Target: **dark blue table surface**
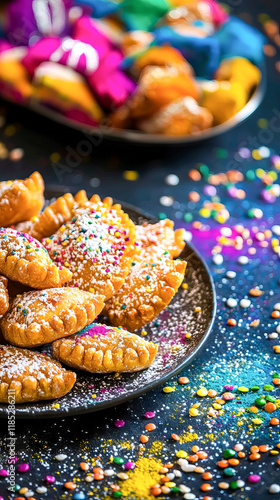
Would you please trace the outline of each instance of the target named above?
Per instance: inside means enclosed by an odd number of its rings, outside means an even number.
[[[272,483],[280,484],[280,470],[276,462],[280,455],[264,453],[258,461],[249,461],[250,446],[264,444],[277,451],[280,427],[268,424],[272,417],[280,417],[280,392],[276,387],[270,392],[262,390],[265,384],[271,384],[274,372],[279,372],[280,354],[275,354],[273,348],[280,340],[268,340],[268,334],[275,331],[279,321],[271,318],[274,303],[280,302],[279,287],[279,256],[272,248],[271,237],[267,232],[267,245],[255,238],[256,232],[263,232],[280,223],[278,196],[273,203],[265,203],[261,194],[265,186],[262,171],[279,173],[272,156],[280,152],[280,107],[279,90],[280,76],[275,66],[280,56],[279,48],[276,43],[269,41],[275,48],[275,56],[267,58],[268,90],[258,110],[244,123],[226,134],[192,147],[150,147],[119,144],[103,140],[98,144],[93,144],[81,134],[11,105],[2,104],[7,116],[5,125],[0,129],[0,140],[8,149],[23,148],[25,156],[18,162],[0,158],[1,180],[25,177],[35,170],[41,171],[47,185],[63,189],[66,185],[73,191],[83,188],[133,204],[155,215],[163,213],[193,234],[193,243],[207,260],[214,277],[217,292],[218,312],[210,343],[182,374],[190,379],[188,386],[179,386],[176,378],[167,384],[176,389],[168,395],[159,388],[138,399],[96,414],[46,421],[16,421],[16,450],[19,463],[26,462],[31,466],[28,472],[16,475],[17,484],[34,492],[34,498],[70,498],[78,492],[83,492],[86,498],[105,498],[109,495],[108,484],[115,480],[86,483],[78,463],[99,459],[104,469],[113,454],[135,462],[141,457],[153,455],[164,463],[174,461],[177,450],[184,450],[191,454],[191,446],[197,445],[208,453],[208,458],[199,464],[213,473],[213,489],[207,494],[199,489],[203,482],[200,474],[185,473],[175,483],[188,485],[199,500],[208,495],[216,500],[230,499],[280,498],[280,494],[271,495],[267,490]],[[228,183],[216,185],[217,195],[230,213],[230,219],[221,225],[212,218],[204,218],[205,212],[200,212],[204,202],[211,199],[205,187],[210,184],[207,176],[196,182],[190,179],[189,172],[206,164],[212,174],[238,169],[246,179],[236,185],[246,193],[245,199],[231,198]],[[271,0],[229,0],[230,11],[263,30],[259,15],[265,13],[275,20],[280,18],[279,2]],[[232,228],[239,223],[251,231],[253,254],[246,245],[242,250],[222,246],[223,264],[215,265],[212,254],[223,225]],[[213,402],[210,398],[198,398],[195,391],[202,386],[223,393],[227,384],[234,386],[235,399],[225,405],[213,417],[207,413]],[[225,449],[233,447],[237,443],[243,443],[247,457],[240,461],[234,477],[227,477],[217,465]],[[272,415],[259,408],[258,416],[264,421],[259,426],[251,421],[257,416],[247,411],[262,394],[276,396],[278,408]],[[143,450],[138,438],[144,433],[147,420],[144,415],[148,410],[155,413],[153,420],[156,426]],[[1,423],[1,446],[0,464],[5,469],[7,423],[4,419]],[[263,290],[261,297],[251,298],[251,306],[245,310],[238,304],[255,286]],[[223,490],[217,485],[222,481],[230,482],[237,479],[245,480],[244,488]],[[47,474],[57,479],[44,496],[36,492],[36,488],[42,485]],[[6,488],[7,478],[0,478],[0,494],[4,498],[16,498],[16,494],[9,495]],[[260,386],[259,392],[238,393],[238,386]],[[77,482],[76,491],[68,493],[62,485],[68,480]],[[247,217],[249,209],[262,209],[263,215],[261,219]],[[180,180],[176,186],[170,186],[166,180],[168,174],[176,174]],[[198,417],[190,417],[188,411],[196,403],[200,403]],[[250,473],[261,475],[261,480],[256,484],[247,483]],[[201,229],[195,229],[191,221],[186,223],[186,215],[203,224]],[[229,309],[225,301],[231,297],[238,301],[237,307]],[[66,453],[67,459],[59,464],[54,458],[57,453]],[[199,202],[189,201],[189,194],[194,191],[200,194]],[[249,256],[249,264],[241,265],[237,259],[245,255]],[[170,207],[159,200],[165,195],[172,198]],[[242,158],[237,152],[242,148],[249,151],[248,158]],[[171,439],[171,432],[181,435],[181,444]],[[237,326],[229,327],[226,322],[230,318],[237,319]],[[124,420],[125,426],[119,429],[113,424],[117,420]],[[235,279],[225,277],[228,270],[236,271]],[[135,181],[127,179],[127,171],[134,171]],[[164,498],[182,498],[182,494],[171,493]],[[251,180],[246,177],[247,170],[254,172],[255,178]],[[260,319],[258,327],[249,327],[254,319]],[[121,466],[113,466],[120,473]]]

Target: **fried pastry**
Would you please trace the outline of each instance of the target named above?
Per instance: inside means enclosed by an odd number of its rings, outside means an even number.
[[[72,288],[56,288],[44,290],[27,292],[13,300],[8,311],[1,320],[1,329],[6,340],[13,345],[21,347],[35,347],[75,333],[91,323],[101,311],[104,305],[103,300],[104,296],[95,296],[91,293]]]
[[[178,229],[174,231],[174,222],[168,219],[165,219],[155,224],[145,224],[136,226],[136,239],[143,255],[161,255],[165,251],[169,252],[170,256],[174,258],[178,257],[184,248],[185,247],[184,234],[185,233],[184,229]]]
[[[52,261],[49,256],[46,249],[35,239],[25,233],[21,233],[10,228],[0,228],[0,273],[12,280],[17,281],[23,284],[31,287],[40,289],[57,287],[61,286],[72,277],[72,273],[65,267],[58,268]]]
[[[67,285],[79,287],[80,289],[103,295],[108,299],[121,288],[130,269],[132,257],[135,252],[135,226],[129,218],[121,209],[120,205],[111,206],[112,202],[111,198],[107,198],[101,202],[99,196],[95,195],[87,202],[73,212],[72,220],[64,225],[51,237],[44,241],[49,254],[58,265],[64,265],[73,272],[73,276]]]
[[[79,193],[78,191],[74,197],[75,202],[79,205],[84,203],[88,201],[89,201],[85,190],[80,190]]]
[[[124,285],[119,292],[110,299],[106,304],[102,314],[106,315],[114,326],[122,326],[132,331],[143,326],[151,321],[168,305],[184,279],[186,262],[179,260],[173,260],[163,252],[162,257],[142,254],[134,256],[130,273],[126,279]]]
[[[34,217],[32,221],[28,221],[25,223],[20,223],[14,228],[27,233],[38,240],[52,235],[66,222],[71,219],[72,211],[75,204],[75,201],[71,193],[66,193],[66,194],[58,198],[52,203],[44,209],[42,213],[38,217]]]
[[[63,368],[60,363],[42,354],[24,349],[15,348],[15,347],[2,345],[0,348],[0,403],[9,403],[9,397],[15,398],[15,403],[22,403],[59,398],[68,393],[72,388],[76,380],[76,374]]]
[[[0,316],[4,315],[5,314],[9,307],[9,300],[8,285],[8,281],[6,277],[2,276],[0,276]]]
[[[120,328],[116,328],[100,324],[92,324],[83,331],[66,339],[61,339],[53,343],[52,350],[52,354],[55,358],[72,367],[94,373],[123,372],[133,372],[145,369],[153,363],[157,352],[157,346],[151,342],[147,342],[142,338],[134,334],[132,334]]]
[[[34,216],[38,215],[44,203],[44,198],[43,194],[44,190],[44,183],[42,177],[38,172],[34,172],[30,177],[24,180],[20,180],[0,182],[0,227],[7,227],[18,222],[29,220]]]

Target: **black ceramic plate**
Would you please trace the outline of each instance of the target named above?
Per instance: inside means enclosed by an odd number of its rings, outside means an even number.
[[[216,311],[216,302],[214,285],[206,265],[200,255],[187,243],[180,257],[188,262],[185,281],[188,285],[187,289],[180,288],[168,308],[161,312],[157,319],[144,327],[147,334],[144,339],[151,340],[159,345],[159,350],[154,364],[147,370],[130,374],[124,374],[116,377],[115,374],[96,375],[78,371],[77,381],[72,391],[61,399],[27,404],[17,405],[16,412],[17,418],[46,418],[67,416],[96,411],[119,404],[143,394],[166,382],[169,378],[178,373],[195,358],[205,343],[211,331]],[[144,220],[155,222],[154,218],[138,209],[122,203],[124,209],[135,223],[140,223]],[[0,403],[0,417],[7,417],[7,406]],[[49,353],[51,345],[47,345],[37,350]],[[186,332],[192,332],[191,340],[186,340],[185,336]],[[194,312],[195,306],[200,306],[202,311],[200,314]],[[49,198],[55,193],[49,191]],[[92,397],[93,393],[96,397]]]

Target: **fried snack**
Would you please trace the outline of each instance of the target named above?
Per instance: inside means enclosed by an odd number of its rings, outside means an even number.
[[[112,126],[116,128],[125,128],[132,125],[135,120],[149,119],[162,108],[182,97],[190,96],[198,101],[200,92],[195,79],[186,72],[181,70],[176,67],[152,66],[147,66],[141,73],[138,86],[134,93],[124,106],[116,110],[110,117]]]
[[[0,276],[0,316],[4,315],[5,314],[9,307],[9,302],[8,285],[8,281],[6,277],[2,276]]]
[[[98,195],[94,195],[91,199],[73,212],[72,220],[64,225],[51,237],[44,240],[47,250],[56,263],[66,266],[73,272],[73,276],[67,285],[80,287],[80,289],[103,295],[108,299],[121,288],[130,269],[132,257],[135,252],[135,226],[129,218],[122,210],[120,205],[112,205],[112,198],[105,198],[102,203]]]
[[[61,339],[53,343],[52,350],[52,355],[56,358],[69,366],[94,373],[125,372],[135,372],[149,367],[154,361],[157,351],[157,346],[151,342],[147,342],[142,338],[136,335],[130,333],[120,328],[115,328],[100,324],[94,324],[78,334],[66,339]]]
[[[181,284],[184,278],[186,266],[186,262],[179,260],[172,260],[167,254],[160,257],[147,256],[142,254],[134,257],[130,273],[120,291],[111,299],[106,303],[102,314],[106,315],[114,326],[121,326],[133,331],[143,326],[151,321],[168,305]]]
[[[232,57],[234,58],[224,59],[221,63],[214,76],[216,80],[220,81],[224,81],[226,80],[240,83],[245,90],[246,88],[248,99],[253,89],[257,86],[259,82],[261,77],[261,73],[259,69],[247,59],[240,57]]]
[[[88,201],[88,198],[85,190],[80,190],[74,197],[75,202],[79,204],[79,205],[84,203]]]
[[[63,288],[56,288],[39,291],[30,291],[13,300],[8,311],[2,319],[1,324],[2,331],[6,340],[13,345],[21,347],[34,347],[48,343],[57,339],[77,332],[92,322],[104,307],[103,296],[95,296],[91,293],[76,289],[67,287]]]
[[[159,134],[175,136],[194,134],[202,131],[211,127],[213,121],[213,117],[209,110],[198,105],[196,101],[191,97],[182,97],[163,108],[152,116],[147,119],[137,121],[137,128],[151,134]]]
[[[75,204],[75,201],[71,193],[66,193],[66,194],[58,198],[51,204],[44,209],[42,213],[31,221],[27,221],[25,224],[21,223],[14,227],[15,229],[26,232],[38,240],[52,235],[66,222],[71,219],[72,211]]]
[[[21,233],[10,228],[0,228],[0,273],[12,280],[17,281],[23,284],[31,287],[40,289],[57,287],[61,286],[72,277],[72,273],[65,267],[58,268],[52,261],[49,256],[46,249],[35,239],[25,233]]]
[[[145,52],[135,59],[132,69],[133,73],[139,77],[140,73],[148,66],[159,67],[173,67],[177,68],[180,72],[184,72],[191,76],[194,76],[194,72],[191,66],[182,55],[180,51],[170,46],[151,46]]]
[[[168,219],[165,219],[155,224],[144,223],[142,226],[136,225],[136,240],[141,250],[141,254],[147,256],[162,255],[166,250],[172,258],[177,258],[185,247],[184,234],[185,233],[184,229],[178,229],[174,231],[174,222]]]
[[[34,216],[38,215],[44,203],[44,198],[43,194],[44,190],[44,183],[42,177],[38,172],[34,172],[30,177],[24,180],[6,181],[0,183],[0,227],[7,227],[18,222],[29,220]]]
[[[239,82],[219,81],[221,82],[213,81],[203,83],[202,87],[203,93],[202,102],[202,106],[208,110],[213,116],[213,126],[218,125],[228,120],[238,113],[246,104],[247,100],[247,93],[244,87]]]
[[[63,368],[60,363],[46,356],[36,352],[4,345],[0,347],[0,403],[8,403],[10,394],[15,398],[15,403],[24,403],[28,402],[60,398],[69,392],[72,388],[76,380],[76,374]]]

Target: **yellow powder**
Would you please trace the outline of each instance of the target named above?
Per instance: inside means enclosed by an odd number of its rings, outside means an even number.
[[[161,452],[163,447],[163,443],[160,441],[154,441],[152,444],[150,450],[149,448],[149,453],[156,455],[161,454]]]
[[[198,440],[198,435],[194,432],[188,432],[180,436],[179,442],[182,443],[191,442],[196,440],[197,438]]]
[[[145,500],[154,500],[154,496],[150,495],[150,490],[153,485],[159,483],[160,477],[159,471],[162,466],[161,460],[156,459],[152,457],[141,457],[137,460],[135,470],[128,472],[129,478],[119,484],[121,493],[123,497],[130,499],[135,498],[145,498]]]

